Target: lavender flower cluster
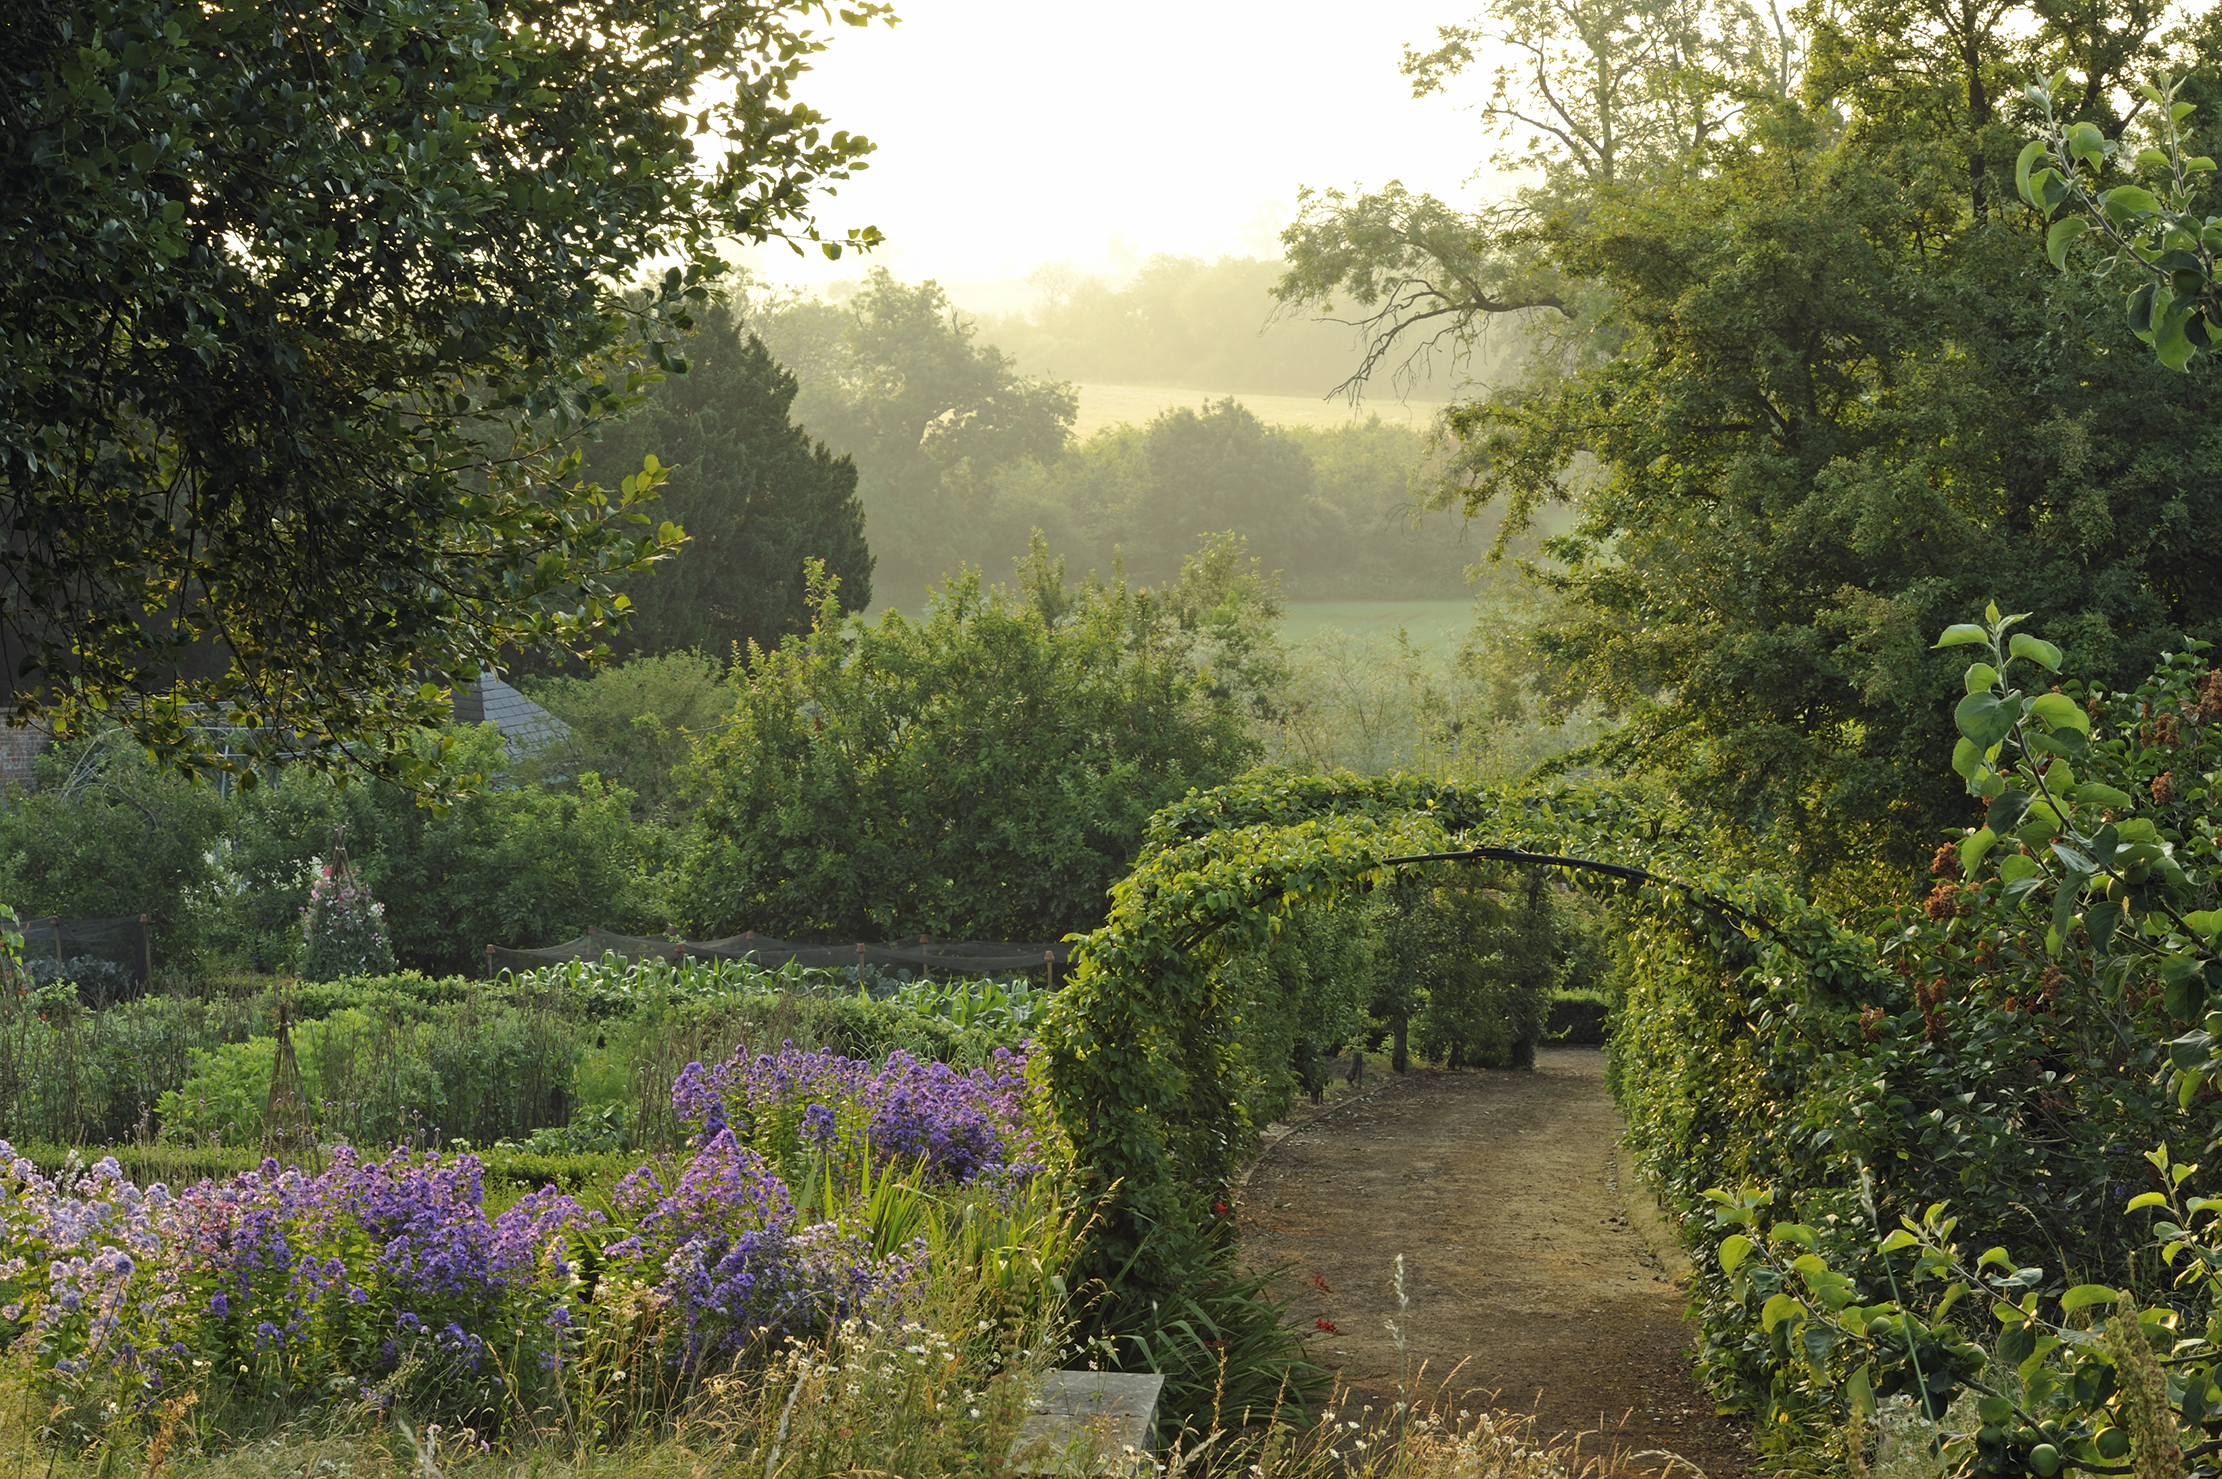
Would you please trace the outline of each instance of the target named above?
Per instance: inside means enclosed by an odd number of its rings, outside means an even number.
[[[1040,1158],[1039,1101],[1026,1090],[1024,1056],[1012,1053],[969,1075],[897,1054],[881,1067],[789,1048],[781,1054],[685,1071],[673,1103],[697,1131],[688,1156],[640,1167],[618,1183],[603,1213],[549,1187],[489,1218],[477,1158],[402,1151],[374,1160],[342,1146],[318,1175],[266,1160],[257,1170],[177,1191],[132,1185],[112,1158],[52,1179],[0,1141],[0,1346],[28,1348],[29,1366],[55,1396],[145,1411],[177,1384],[217,1380],[252,1397],[349,1392],[482,1423],[533,1405],[595,1346],[596,1321],[656,1310],[662,1358],[685,1374],[750,1360],[779,1342],[863,1312],[878,1317],[906,1304],[928,1273],[922,1245],[875,1249],[868,1209],[828,1198],[813,1221],[801,1216],[778,1163],[797,1156],[820,1172],[837,1159],[918,1165],[941,1186],[1032,1172]]]
[[[681,1361],[691,1365],[726,1362],[768,1350],[784,1335],[820,1328],[849,1312],[901,1304],[927,1272],[922,1249],[912,1246],[878,1257],[863,1232],[840,1218],[800,1226],[789,1189],[759,1156],[725,1128],[700,1145],[666,1190],[655,1168],[643,1166],[624,1178],[613,1193],[612,1206],[632,1224],[630,1233],[603,1249],[614,1270],[668,1302],[680,1321]]]
[[[672,1094],[675,1111],[702,1144],[729,1130],[770,1160],[787,1168],[827,1159],[837,1168],[906,1163],[921,1165],[934,1182],[963,1185],[988,1177],[1028,1175],[1043,1168],[1045,1110],[1025,1079],[1026,1053],[998,1049],[989,1065],[966,1073],[898,1051],[879,1067],[828,1052],[804,1052],[790,1042],[779,1053],[735,1058],[711,1068],[692,1062],[678,1075]]]
[[[30,1342],[33,1368],[67,1395],[108,1387],[143,1403],[178,1381],[208,1374],[255,1395],[387,1385],[390,1395],[442,1409],[479,1410],[498,1404],[508,1382],[500,1366],[529,1356],[540,1370],[560,1365],[576,1280],[563,1252],[565,1231],[595,1220],[559,1191],[536,1192],[489,1220],[477,1160],[398,1152],[378,1162],[341,1147],[317,1176],[267,1160],[256,1170],[182,1190],[132,1185],[111,1157],[73,1175],[51,1180],[0,1141],[0,1337]]]

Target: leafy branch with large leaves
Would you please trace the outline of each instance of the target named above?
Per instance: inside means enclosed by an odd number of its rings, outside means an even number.
[[[1922,1134],[1909,1152],[1884,1139],[1848,1145],[1861,1182],[1851,1199],[1785,1178],[1705,1191],[1718,1241],[1708,1321],[1744,1321],[1761,1370],[1745,1378],[1774,1416],[1803,1425],[1806,1440],[1862,1456],[1882,1399],[1902,1393],[1915,1434],[1955,1476],[2053,1475],[2063,1471],[2210,1476],[2222,1471],[2222,1201],[2193,1193],[2196,1165],[2179,1162],[2165,1141],[2143,1157],[2144,1191],[2126,1164],[2086,1190],[2114,1229],[2093,1234],[2052,1273],[1995,1243],[1976,1254],[1961,1242],[1966,1215],[1940,1200],[1890,1218],[1877,1204],[1875,1176],[1895,1182],[1899,1204],[1916,1188],[1907,1155],[1943,1170]],[[2063,654],[1991,607],[1980,622],[1950,626],[1937,646],[1978,649],[1965,674],[1953,767],[1984,807],[1983,822],[1941,853],[1931,929],[1906,932],[1925,984],[1929,1058],[1951,1061],[1969,1101],[2009,1096],[2001,1082],[2032,1073],[2035,1099],[2094,1103],[2092,1084],[2116,1083],[2109,1113],[2070,1120],[2069,1133],[2089,1140],[2158,1127],[2163,1135],[2207,1134],[2222,1012],[2205,1010],[2222,977],[2215,950],[2215,793],[2222,683],[2197,650],[2173,655],[2153,681],[2131,696],[2033,686],[2061,670]],[[2008,1000],[1981,1037],[1976,1014],[1948,1009],[1952,932],[1979,920],[1978,969],[2030,993],[2076,994],[2089,1017],[2111,1017],[2111,1034],[2076,1033],[2065,1006]],[[2008,1217],[1991,1185],[2018,1202],[2058,1194],[2000,1155],[1962,1164],[1960,1198],[1983,1209],[1971,1227],[1993,1234]],[[1845,1064],[1902,1083],[1880,1012]],[[2169,1031],[2168,1021],[2192,1030],[2139,1051],[2128,1037]],[[2041,1140],[2042,1120],[2025,1109],[2007,1133]],[[2121,1288],[2090,1277],[2111,1266]],[[2161,1092],[2140,1100],[2136,1079]],[[2093,720],[2121,715],[2112,732]]]
[[[1941,636],[1938,647],[1982,646],[1987,656],[1965,670],[1966,695],[1954,711],[1960,737],[1951,760],[1972,795],[1987,802],[1984,823],[1960,845],[1960,866],[1972,875],[2007,836],[2019,844],[1995,863],[2003,899],[2011,903],[2051,896],[2046,952],[2057,957],[2079,926],[2098,969],[2152,969],[2167,986],[2171,1012],[2191,1019],[2206,987],[2222,988],[2222,965],[2213,949],[2222,911],[2195,908],[2200,882],[2177,857],[2178,839],[2164,834],[2150,817],[2134,816],[2131,793],[2098,780],[2078,780],[2072,764],[2090,749],[2091,719],[2081,704],[2057,688],[2029,695],[2009,683],[2016,663],[2057,674],[2063,657],[2055,645],[2011,628],[2025,618],[2000,615],[1993,605],[1982,624],[1955,624]],[[2174,1059],[2185,1104],[2216,1071],[2216,1038],[2204,1029],[2180,1041]]]
[[[2217,257],[2222,254],[2222,219],[2202,211],[2203,189],[2217,168],[2213,157],[2192,153],[2189,128],[2197,106],[2181,97],[2181,82],[2164,79],[2139,85],[2138,92],[2154,112],[2150,141],[2132,155],[2122,138],[2110,137],[2092,122],[2060,119],[2058,100],[2067,78],[2061,73],[2027,88],[2028,97],[2045,114],[2046,132],[2026,144],[2016,165],[2016,185],[2025,201],[2049,215],[2063,210],[2048,226],[2046,248],[2055,266],[2065,268],[2075,243],[2090,238],[2100,250],[2100,272],[2127,280],[2129,326],[2169,368],[2180,370],[2222,341],[2222,286],[2216,279]]]

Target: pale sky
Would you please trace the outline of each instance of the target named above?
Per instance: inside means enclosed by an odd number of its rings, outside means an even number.
[[[1392,179],[1451,198],[1472,199],[1468,178],[1489,148],[1464,98],[1414,100],[1398,70],[1402,46],[1430,41],[1436,24],[1469,18],[1460,0],[1381,0],[1359,8],[1297,0],[1133,0],[1114,6],[1015,0],[898,0],[899,26],[840,27],[797,93],[839,127],[866,134],[880,146],[869,170],[819,206],[828,234],[871,223],[887,233],[890,245],[871,257],[908,281],[937,276],[946,283],[1016,278],[1041,262],[1068,258],[1087,270],[1115,272],[1150,252],[1269,254],[1301,186],[1377,186]],[[858,274],[860,266],[801,260],[781,248],[747,254],[760,275],[811,284]]]

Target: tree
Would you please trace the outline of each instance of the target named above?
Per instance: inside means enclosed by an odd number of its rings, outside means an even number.
[[[2139,92],[2154,108],[2147,147],[2136,152],[2134,172],[2121,169],[2124,142],[2088,120],[2064,125],[2056,106],[2068,80],[2064,72],[2030,90],[2045,112],[2045,133],[2025,146],[2016,164],[2016,184],[2024,199],[2047,214],[2072,205],[2047,228],[2046,249],[2055,266],[2067,268],[2069,252],[2088,234],[2101,248],[2100,276],[2121,275],[2129,285],[2128,316],[2132,332],[2152,346],[2162,363],[2179,370],[2213,352],[2222,339],[2222,282],[2216,278],[2222,240],[2201,209],[2204,190],[2217,166],[2212,157],[2189,152],[2198,105],[2185,97],[2182,81],[2140,85]],[[2134,176],[2152,176],[2155,190],[2134,183]],[[2120,182],[2103,189],[2109,176]]]
[[[984,317],[981,332],[1031,370],[1083,381],[1114,384],[1207,386],[1256,394],[1321,395],[1348,377],[1355,349],[1345,328],[1275,309],[1271,291],[1286,269],[1280,260],[1231,255],[1213,260],[1159,253],[1143,261],[1128,281],[1116,287],[1061,262],[1046,263],[1027,277],[1040,295],[1029,311]],[[1439,397],[1441,389],[1422,384],[1417,394]]]
[[[106,917],[148,915],[156,958],[165,963],[190,961],[202,947],[204,930],[197,907],[208,891],[223,824],[223,806],[213,787],[197,786],[159,770],[120,731],[110,730],[55,746],[38,760],[36,791],[8,793],[0,807],[0,899],[28,916]]]
[[[1479,210],[1466,212],[1394,181],[1374,192],[1302,191],[1297,218],[1281,236],[1289,267],[1274,291],[1283,304],[1358,314],[1350,321],[1366,345],[1359,366],[1343,387],[1352,393],[1383,373],[1404,384],[1429,373],[1439,353],[1454,371],[1472,359],[1492,324],[1568,320],[1579,329],[1599,310],[1593,291],[1544,248],[1536,233],[1548,221],[1580,217],[1594,202],[1691,171],[1746,105],[1789,98],[1799,76],[1803,45],[1773,0],[1764,16],[1747,0],[1496,0],[1474,22],[1440,27],[1433,50],[1406,50],[1403,67],[1417,97],[1446,91],[1487,55],[1511,58],[1495,67],[1477,112],[1499,144],[1492,163],[1542,178]]]
[[[726,680],[727,664],[696,650],[643,655],[605,666],[590,675],[520,680],[526,693],[567,725],[569,735],[537,752],[528,768],[571,776],[590,771],[631,791],[640,819],[665,816],[681,806],[681,775],[696,738],[729,714],[735,695]]]
[[[1337,512],[1318,497],[1310,458],[1294,438],[1259,421],[1254,414],[1229,397],[1196,410],[1183,407],[1161,413],[1142,430],[1138,476],[1105,522],[1139,578],[1165,582],[1175,578],[1186,552],[1207,530],[1243,529],[1267,568],[1283,571],[1312,561],[1342,533]]]
[[[165,0],[34,0],[10,10],[0,180],[0,645],[15,717],[46,716],[66,733],[100,712],[189,770],[221,762],[192,705],[215,711],[250,751],[425,777],[409,732],[441,713],[440,681],[473,674],[505,644],[587,651],[624,604],[610,582],[675,548],[679,533],[638,513],[658,478],[647,468],[607,491],[577,479],[565,443],[647,385],[720,272],[719,241],[812,238],[811,190],[846,174],[871,147],[790,98],[822,41],[796,24],[825,10],[800,0],[655,10],[606,0],[371,7],[279,0],[208,6]],[[842,15],[860,25],[886,9],[869,0]],[[624,290],[665,262],[643,295]]]
[[[299,914],[309,904],[315,866],[342,825],[362,889],[384,903],[384,926],[393,954],[404,967],[439,973],[481,974],[486,944],[534,948],[576,937],[592,926],[644,932],[656,926],[647,877],[667,858],[662,829],[632,821],[632,794],[589,774],[551,785],[506,765],[503,738],[492,725],[417,737],[429,756],[497,783],[479,785],[437,813],[394,786],[336,783],[306,768],[288,768],[277,781],[236,796],[223,818],[212,940],[219,950],[269,970],[290,967],[302,942]]]
[[[1817,9],[1810,93],[1850,104],[1862,146],[1902,170],[1940,167],[1953,178],[1971,218],[1995,214],[2007,204],[2000,175],[2027,130],[2017,126],[2019,83],[2065,64],[2073,74],[2072,113],[2113,137],[2129,122],[2114,101],[2128,82],[2159,63],[2163,49],[2158,29],[2168,7],[2153,0],[2100,0],[2076,7],[2002,0],[1841,0]]]
[[[962,480],[1025,459],[1049,460],[1065,448],[1078,400],[1069,384],[1026,378],[1000,349],[975,343],[975,325],[952,308],[938,283],[907,287],[877,267],[844,307],[813,303],[762,303],[749,321],[782,362],[794,366],[802,385],[796,417],[834,447],[857,458],[862,500],[883,586],[899,600],[913,600],[973,553],[964,539]]]
[[[1910,868],[1965,804],[1920,765],[1942,722],[1921,700],[1938,680],[1920,633],[1946,608],[1993,596],[2077,636],[2087,679],[2117,687],[2182,637],[2217,631],[2222,478],[2203,405],[2141,352],[2101,287],[2039,275],[2040,241],[2015,223],[1969,221],[1952,169],[1933,171],[1930,191],[1904,189],[1849,142],[1830,145],[1791,125],[1679,199],[1610,213],[1594,235],[1567,239],[1568,253],[1614,289],[1629,336],[1625,353],[1590,371],[1457,411],[1468,507],[1501,499],[1520,512],[1565,497],[1582,511],[1575,533],[1550,545],[1578,614],[1547,639],[1562,695],[1598,697],[1634,720],[1620,742],[1623,762],[1656,765],[1760,833],[1778,827],[1805,867],[1819,869],[1868,852]]]
[[[798,384],[753,334],[744,340],[725,312],[704,313],[688,345],[688,371],[659,385],[639,410],[608,428],[582,468],[591,481],[614,481],[652,456],[671,470],[661,492],[661,512],[686,530],[689,542],[673,557],[612,585],[632,600],[634,615],[609,644],[619,653],[670,653],[690,648],[722,658],[751,643],[772,647],[786,634],[807,630],[813,616],[804,591],[804,563],[815,558],[837,577],[846,609],[861,610],[871,603],[873,560],[866,543],[854,461],[831,453],[788,419]]]
[[[1126,872],[1150,815],[1165,802],[1238,773],[1258,756],[1247,718],[1269,633],[1269,588],[1229,553],[1197,560],[1175,591],[1152,597],[1118,582],[1073,585],[1039,542],[1012,587],[988,587],[970,572],[938,588],[923,620],[841,621],[833,592],[820,586],[820,621],[810,634],[753,657],[732,720],[703,742],[697,763],[697,811],[672,895],[673,924],[695,934],[762,933],[859,941],[910,935],[1049,940],[1101,920],[1110,884]]]
[[[2046,279],[2034,221],[1992,206],[2012,184],[2012,148],[2027,100],[1977,114],[2039,16],[1986,10],[1979,46],[1956,62],[1937,27],[1975,21],[1917,7],[1841,10],[1797,101],[1753,97],[1738,122],[1672,172],[1594,192],[1583,207],[1543,214],[1526,238],[1540,267],[1584,288],[1586,307],[1522,380],[1451,409],[1441,499],[1502,514],[1505,537],[1552,503],[1572,507],[1578,525],[1543,547],[1564,612],[1537,640],[1554,706],[1600,705],[1627,724],[1591,758],[1658,773],[1687,797],[1711,804],[1810,879],[1843,867],[1912,869],[1966,804],[1922,762],[1942,723],[1926,702],[1940,675],[1921,633],[1951,611],[1994,597],[2072,634],[2086,680],[2122,686],[2183,637],[2222,635],[2222,592],[2208,574],[2222,561],[2222,470],[2203,403],[2143,354],[2106,293],[2084,279]],[[2133,5],[2043,14],[2045,43],[2108,74],[2142,23]],[[1933,70],[1934,87],[1880,85],[1832,50],[1847,36]],[[2110,102],[2082,121],[2104,136]]]
[[[1399,389],[1431,376],[1460,374],[1482,347],[1492,322],[1519,322],[1540,313],[1568,314],[1577,286],[1567,283],[1551,263],[1528,250],[1519,213],[1495,208],[1469,213],[1393,181],[1378,191],[1350,195],[1336,189],[1300,191],[1298,217],[1281,236],[1288,267],[1274,291],[1281,303],[1331,317],[1344,312],[1364,346],[1358,365],[1338,388],[1353,395],[1378,377],[1387,376]],[[1441,372],[1434,367],[1437,354],[1447,361]]]
[[[1495,67],[1477,113],[1501,143],[1491,162],[1501,169],[1538,172],[1543,178],[1541,196],[1562,202],[1604,187],[1644,181],[1684,166],[1732,119],[1739,105],[1735,80],[1754,79],[1775,98],[1786,98],[1796,78],[1798,41],[1773,0],[1765,17],[1743,0],[1497,0],[1474,22],[1438,27],[1437,46],[1423,53],[1406,48],[1403,67],[1416,97],[1442,92],[1489,54],[1511,58]]]

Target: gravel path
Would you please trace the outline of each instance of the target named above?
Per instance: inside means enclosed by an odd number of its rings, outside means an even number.
[[[1713,1479],[1742,1479],[1751,1463],[1748,1446],[1692,1379],[1684,1295],[1654,1249],[1665,1253],[1648,1200],[1624,1204],[1615,1150],[1624,1123],[1603,1085],[1601,1053],[1593,1048],[1545,1047],[1534,1072],[1416,1071],[1331,1106],[1267,1146],[1247,1179],[1239,1205],[1250,1266],[1283,1269],[1277,1284],[1315,1354],[1361,1402],[1393,1402],[1407,1369],[1421,1372],[1420,1390],[1535,1413],[1545,1434],[1588,1433],[1586,1452],[1672,1451]],[[1655,1457],[1631,1463],[1628,1472],[1690,1471]],[[1400,1311],[1392,1270],[1403,1254],[1405,1304]],[[1400,1353],[1385,1321],[1402,1325],[1406,1349]]]

